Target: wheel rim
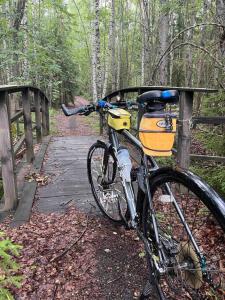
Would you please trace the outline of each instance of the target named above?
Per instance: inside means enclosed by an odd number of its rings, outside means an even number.
[[[223,299],[224,287],[224,265],[225,260],[224,249],[224,233],[212,215],[200,200],[196,192],[180,183],[170,181],[167,183],[172,191],[175,200],[179,205],[183,212],[185,219],[204,258],[198,256],[194,246],[178,215],[174,206],[174,199],[166,193],[165,182],[154,188],[152,201],[161,237],[163,241],[163,248],[167,258],[166,271],[164,275],[160,277],[159,282],[160,288],[167,299]],[[149,222],[146,229],[146,233],[150,238],[152,230]],[[204,259],[206,259],[206,266],[204,266]],[[153,245],[153,252],[156,250]]]
[[[116,168],[115,159],[112,154],[109,154],[108,164],[105,179],[103,173],[103,161],[105,150],[102,146],[94,149],[91,156],[91,174],[92,186],[95,198],[97,200],[98,204],[105,214],[111,219],[115,221],[121,221],[121,217],[120,210],[124,216],[127,210],[127,206],[122,184],[119,176],[119,172],[114,168]]]

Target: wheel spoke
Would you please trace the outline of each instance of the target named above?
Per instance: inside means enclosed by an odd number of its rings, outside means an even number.
[[[205,206],[201,198],[197,196],[192,186],[181,184],[176,177],[173,180],[162,182],[154,189],[154,194],[152,197],[153,208],[155,212],[164,254],[166,258],[163,264],[166,272],[159,280],[159,286],[167,299],[223,299],[223,295],[221,292],[225,288],[219,284],[225,281],[225,273],[223,268],[220,264],[224,264],[225,260],[224,250],[225,246],[224,239],[224,233],[217,223],[213,216]],[[186,222],[191,231],[193,237],[199,248],[201,253],[197,253],[190,237],[178,214],[173,202],[162,196],[165,195],[165,183],[167,183],[174,197],[182,212]],[[154,246],[154,238],[149,220],[145,220],[145,234],[150,238],[153,243],[153,251],[157,257],[157,244]],[[150,213],[147,207],[146,218],[149,218]],[[206,260],[206,264],[204,267],[204,260]]]
[[[110,153],[108,159],[108,164],[106,169],[106,173],[104,176],[103,172],[104,166],[103,166],[105,150],[103,147],[99,146],[92,151],[91,158],[89,163],[89,167],[91,175],[91,183],[93,194],[101,210],[111,219],[115,221],[121,221],[121,218],[118,205],[119,200],[123,212],[126,213],[127,207],[122,185],[118,172],[115,168],[116,168],[115,157]]]

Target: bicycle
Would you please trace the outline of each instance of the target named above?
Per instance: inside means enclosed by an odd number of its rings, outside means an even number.
[[[171,107],[179,102],[179,93],[175,89],[166,91],[152,91],[146,92],[139,96],[136,102],[130,102],[122,101],[111,103],[101,100],[95,105],[90,105],[79,108],[69,109],[63,104],[62,108],[66,116],[77,114],[88,115],[95,111],[100,112],[107,117],[109,143],[99,140],[90,147],[87,159],[88,176],[93,195],[99,208],[105,216],[114,222],[125,225],[128,229],[135,229],[138,235],[143,242],[146,254],[149,278],[143,290],[141,299],[148,299],[151,295],[153,285],[160,299],[223,299],[224,293],[224,267],[225,257],[224,250],[225,212],[225,202],[216,192],[197,176],[189,171],[168,167],[159,167],[153,156],[170,156],[175,133],[176,117],[171,111]],[[139,131],[140,141],[129,132],[130,124],[130,113],[126,109],[131,109],[139,103],[145,111],[142,117]],[[141,153],[141,162],[139,166],[134,168],[127,148],[120,145],[118,135],[121,135]],[[160,137],[154,141],[150,137],[157,137],[158,133],[165,142],[163,144]],[[135,183],[139,187],[136,194],[134,190]]]

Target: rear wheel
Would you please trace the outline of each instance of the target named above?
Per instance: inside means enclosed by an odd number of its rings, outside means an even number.
[[[154,261],[159,263],[158,248],[153,232],[152,222],[149,209],[148,201],[145,199],[143,214],[143,228],[145,236],[149,239],[153,255],[148,258],[153,267],[155,281],[160,295],[162,299],[223,299],[224,295],[225,273],[225,252],[224,231],[218,223],[215,216],[214,212],[209,209],[207,203],[209,187],[203,183],[199,184],[192,180],[182,173],[172,170],[169,173],[156,177],[150,182],[151,186],[152,202],[163,250],[165,255],[164,265],[160,266],[165,268],[165,274],[160,276],[154,268]],[[178,205],[199,249],[202,256],[198,255],[196,248],[178,214],[175,203]],[[173,195],[168,193],[168,186]]]
[[[127,209],[127,204],[122,184],[117,167],[117,162],[114,154],[112,150],[109,150],[105,144],[97,142],[89,148],[87,167],[88,171],[88,175],[92,190],[92,192],[98,206],[104,215],[114,222],[122,223],[121,214],[125,216]]]

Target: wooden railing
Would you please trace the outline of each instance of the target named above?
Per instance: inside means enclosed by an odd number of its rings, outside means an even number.
[[[18,200],[17,191],[17,182],[15,170],[15,156],[25,144],[26,150],[26,158],[28,163],[32,163],[34,159],[34,142],[33,131],[36,131],[36,141],[41,144],[42,136],[45,136],[49,134],[49,102],[45,94],[39,89],[35,87],[26,85],[27,86],[20,86],[12,85],[10,86],[0,86],[0,159],[1,163],[0,170],[0,175],[2,174],[3,189],[4,193],[4,205],[0,210],[9,210],[14,209],[17,205]],[[23,117],[24,132],[15,145],[13,145],[11,124],[15,122],[17,123],[17,130],[19,130],[19,120]],[[10,116],[10,102],[9,95],[14,93],[19,93],[21,96],[19,101],[21,105],[14,115]],[[36,113],[33,122],[32,120],[32,112]]]
[[[200,155],[190,154],[191,138],[191,129],[200,123],[205,124],[212,124],[216,125],[221,124],[225,124],[225,117],[192,117],[193,111],[193,105],[194,93],[214,93],[218,91],[216,89],[196,88],[179,87],[157,86],[142,86],[140,87],[132,87],[118,90],[106,96],[103,100],[110,101],[113,97],[118,97],[122,100],[125,99],[125,95],[131,93],[136,93],[139,95],[147,91],[154,90],[160,90],[175,89],[179,91],[180,95],[179,107],[178,128],[178,141],[177,150],[174,149],[174,153],[177,158],[177,162],[178,166],[188,169],[191,159],[201,160],[202,159],[212,160],[221,162],[225,162],[225,157],[216,156]],[[139,124],[143,111],[141,107],[139,107],[138,112],[138,124]],[[100,133],[102,133],[103,127],[103,120],[100,115]]]

